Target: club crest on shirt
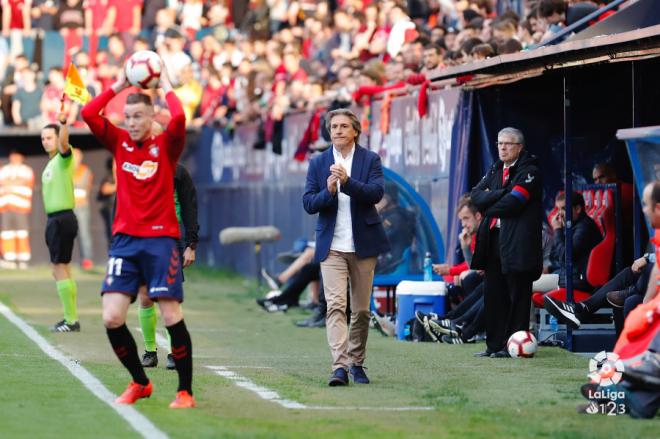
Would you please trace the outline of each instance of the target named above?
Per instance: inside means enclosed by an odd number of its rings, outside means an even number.
[[[46,169],[43,174],[43,180],[48,181],[50,181],[52,177],[52,170],[50,169]]]
[[[159,153],[159,149],[157,145],[152,145],[149,149],[149,153],[152,157],[157,158],[158,158]]]
[[[130,173],[138,180],[145,180],[150,178],[155,175],[158,169],[158,163],[151,161],[145,161],[139,165],[133,164],[129,162],[124,162],[122,166],[122,170]]]

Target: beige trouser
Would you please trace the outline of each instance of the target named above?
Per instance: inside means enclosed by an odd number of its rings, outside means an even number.
[[[347,253],[330,250],[328,257],[321,264],[321,270],[324,289],[327,305],[326,323],[327,337],[333,359],[333,371],[340,367],[347,368],[352,365],[363,365],[365,358],[370,316],[370,298],[372,290],[376,257],[359,258],[353,253]],[[347,304],[347,291],[349,280],[350,284],[351,328],[349,333],[346,314]]]

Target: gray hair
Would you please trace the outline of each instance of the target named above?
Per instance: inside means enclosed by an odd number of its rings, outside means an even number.
[[[511,127],[507,127],[502,129],[498,132],[498,137],[503,134],[511,135],[511,136],[515,137],[516,141],[524,146],[525,145],[525,141],[523,133],[518,129]]]
[[[356,143],[359,138],[362,130],[360,121],[355,113],[350,110],[345,108],[341,108],[328,112],[326,116],[325,121],[326,128],[330,133],[331,121],[335,116],[341,116],[339,115],[347,116],[351,122],[352,128],[356,131],[357,135],[355,139]]]

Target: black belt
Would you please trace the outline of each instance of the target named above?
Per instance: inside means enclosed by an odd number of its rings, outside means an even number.
[[[48,218],[52,218],[62,216],[70,213],[73,214],[73,210],[71,209],[66,209],[68,210],[63,210],[50,213],[46,214]]]

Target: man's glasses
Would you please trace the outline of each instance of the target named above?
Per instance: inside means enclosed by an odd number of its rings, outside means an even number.
[[[496,142],[496,146],[510,147],[511,146],[516,145],[520,145],[523,143],[517,142],[498,142],[500,141]]]

